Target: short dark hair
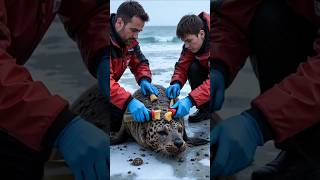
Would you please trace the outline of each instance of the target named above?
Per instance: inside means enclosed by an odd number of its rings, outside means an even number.
[[[124,2],[118,7],[117,11],[116,18],[122,18],[122,19],[124,22],[126,24],[131,21],[131,18],[135,16],[139,17],[143,22],[149,21],[149,17],[148,15],[143,8],[139,3],[135,1],[130,0],[125,2]]]
[[[176,30],[176,34],[179,39],[183,38],[188,34],[192,34],[197,35],[200,31],[200,30],[204,28],[204,25],[202,20],[199,16],[195,15],[184,15],[179,22]]]

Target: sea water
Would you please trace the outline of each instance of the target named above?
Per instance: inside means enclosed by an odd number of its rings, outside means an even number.
[[[183,43],[176,35],[176,26],[146,26],[143,30],[139,35],[138,39],[140,46],[142,52],[149,61],[149,65],[152,73],[152,83],[161,85],[167,88],[170,84],[170,82],[174,69],[175,63],[178,62],[182,49]],[[134,92],[138,88],[139,88],[137,84],[134,80],[132,73],[127,69],[120,81],[121,86],[125,87],[130,92]],[[181,97],[186,96],[190,89],[189,84],[182,89],[181,93]]]

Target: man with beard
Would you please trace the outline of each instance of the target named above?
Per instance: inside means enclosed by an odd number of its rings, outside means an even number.
[[[141,51],[138,41],[137,42],[138,35],[143,29],[145,22],[149,20],[148,14],[144,10],[142,6],[138,2],[132,1],[126,1],[119,6],[116,14],[111,14],[110,21],[110,36],[111,44],[110,53],[111,57],[110,64],[110,85],[111,131],[116,131],[120,128],[124,113],[126,109],[131,113],[134,121],[139,122],[150,121],[150,113],[143,103],[132,97],[130,93],[125,90],[118,82],[128,66],[134,75],[137,82],[140,86],[141,90],[144,95],[152,95],[150,94],[158,95],[159,93],[156,87],[151,84],[151,74],[148,61]]]

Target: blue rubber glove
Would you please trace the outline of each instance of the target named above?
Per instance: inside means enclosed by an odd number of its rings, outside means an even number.
[[[211,147],[214,143],[218,147],[215,159],[212,164],[210,173],[211,177],[220,176],[226,176],[234,174],[238,171],[243,169],[250,165],[253,160],[257,145],[263,145],[264,143],[262,134],[256,121],[252,116],[245,112],[238,115],[230,118],[223,121],[219,124],[211,131],[210,138],[210,143]]]
[[[102,60],[99,65],[98,68],[97,73],[97,77],[99,89],[99,92],[105,97],[107,102],[109,102],[110,90],[110,67],[109,56],[106,54],[102,56]]]
[[[220,110],[222,106],[224,101],[225,85],[225,81],[223,75],[220,71],[216,70],[211,70],[210,75],[210,82],[211,88],[210,86],[211,93],[210,91],[211,96],[210,109],[213,111]]]
[[[189,97],[188,96],[184,98],[175,103],[171,108],[177,109],[176,113],[174,117],[175,119],[183,117],[188,114],[189,114],[190,108],[193,106],[191,101]]]
[[[66,126],[59,135],[56,140],[55,144],[62,155],[75,176],[76,180],[94,180],[98,179],[104,180],[109,179],[109,139],[107,135],[101,130],[96,127],[90,123],[77,116],[70,122]]]
[[[181,88],[179,83],[175,83],[171,85],[166,89],[166,96],[170,99],[174,99],[178,97],[180,93]]]
[[[141,90],[143,94],[144,95],[146,96],[147,94],[147,90],[150,94],[155,94],[157,97],[159,94],[159,93],[158,89],[147,80],[146,79],[142,79],[144,80],[141,80],[140,84]]]
[[[150,114],[149,112],[143,103],[138,100],[134,98],[129,102],[128,107],[129,112],[131,113],[134,120],[134,121],[139,122],[149,121],[150,119]]]

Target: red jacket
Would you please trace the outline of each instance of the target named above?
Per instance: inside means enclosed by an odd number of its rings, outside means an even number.
[[[111,45],[110,52],[111,56],[110,67],[110,93],[111,103],[121,109],[125,110],[129,102],[132,98],[130,93],[125,90],[118,82],[124,72],[129,65],[130,70],[134,75],[136,80],[140,85],[140,79],[145,78],[151,82],[151,72],[149,68],[149,64],[148,61],[142,53],[139,44],[136,40],[129,45],[125,45],[122,41],[117,33],[114,28],[115,14],[112,14],[110,18],[110,28],[111,26],[110,35]]]
[[[76,41],[81,52],[83,58],[91,73],[95,75],[96,57],[101,51],[107,47],[109,42],[107,32],[109,10],[109,6],[106,1],[86,0],[65,0],[61,2],[58,0],[34,1],[8,1],[0,0],[0,126],[1,130],[7,132],[26,145],[34,149],[39,150],[42,148],[43,140],[49,128],[53,123],[62,120],[61,112],[68,107],[68,103],[62,98],[56,95],[52,95],[44,85],[44,84],[38,81],[34,81],[26,68],[22,66],[28,59],[44,35],[54,18],[56,14],[60,14],[66,30],[71,38]]]
[[[320,122],[320,38],[316,38],[314,42],[314,48],[318,55],[308,58],[307,62],[302,64],[298,67],[297,72],[286,77],[284,80],[253,100],[252,106],[260,109],[273,129],[275,141],[280,142]],[[241,67],[250,53],[250,49],[248,41],[249,25],[253,16],[257,6],[263,0],[225,0],[215,9],[219,11],[212,12],[213,29],[211,33],[212,44],[210,52],[214,61],[222,61],[226,66],[228,70],[229,80],[228,85],[232,82]],[[320,27],[320,13],[319,9],[320,5],[317,0],[287,0],[288,4],[295,12],[304,17],[317,27]]]
[[[195,54],[193,53],[189,50],[183,47],[179,60],[175,67],[174,73],[171,79],[171,83],[169,84],[172,84],[178,81],[180,84],[182,88],[184,84],[185,84],[188,78],[187,75],[188,70],[193,61],[198,60],[202,66],[208,70],[208,73],[209,71],[209,55],[210,50],[209,48],[210,44],[209,40],[210,22],[210,15],[207,13],[203,12],[198,15],[201,18],[208,28],[207,27],[206,35],[207,41],[206,41],[203,53],[199,54]],[[189,96],[195,104],[198,107],[205,103],[209,101],[210,95],[210,84],[209,73],[208,74],[208,79],[203,82],[200,86],[193,90],[189,93]]]

